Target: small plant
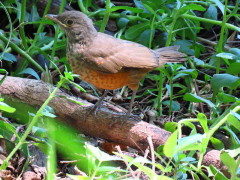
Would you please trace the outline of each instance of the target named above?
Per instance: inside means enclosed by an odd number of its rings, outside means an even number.
[[[2,22],[0,26],[0,56],[1,66],[0,73],[4,75],[0,82],[0,87],[8,75],[22,77],[29,77],[40,80],[45,73],[47,81],[55,83],[57,88],[51,89],[49,97],[39,109],[33,113],[31,107],[26,107],[26,112],[17,112],[23,107],[16,102],[10,103],[6,97],[0,98],[0,137],[10,141],[13,135],[17,137],[11,143],[7,157],[1,165],[2,170],[7,168],[10,160],[18,150],[24,153],[29,160],[28,144],[33,144],[42,150],[48,157],[48,179],[54,179],[57,171],[57,153],[67,159],[73,160],[80,170],[85,172],[85,177],[81,175],[67,175],[73,179],[123,179],[129,176],[139,180],[142,174],[149,179],[214,179],[219,180],[228,179],[235,180],[239,179],[239,152],[240,102],[239,97],[240,75],[240,50],[236,44],[230,44],[231,39],[239,41],[239,37],[237,34],[240,30],[236,23],[239,19],[239,1],[189,1],[185,0],[175,1],[140,0],[129,1],[129,5],[117,5],[115,1],[106,0],[104,5],[100,7],[92,0],[62,1],[59,7],[59,13],[63,12],[65,5],[69,3],[92,18],[96,26],[102,32],[109,29],[108,24],[109,20],[114,20],[117,29],[114,33],[115,37],[136,42],[153,49],[175,45],[180,46],[180,51],[188,55],[188,61],[183,64],[168,64],[148,74],[141,82],[137,99],[144,113],[147,109],[157,111],[158,116],[154,122],[159,125],[158,120],[165,116],[174,117],[173,121],[164,124],[164,128],[172,133],[166,143],[155,151],[151,148],[151,161],[148,157],[148,150],[143,158],[140,154],[135,158],[125,155],[118,148],[117,156],[108,155],[97,148],[85,143],[86,139],[78,138],[77,132],[56,122],[54,112],[48,105],[58,89],[62,86],[69,90],[67,83],[74,85],[82,91],[86,91],[73,81],[76,76],[71,73],[71,68],[66,60],[66,39],[63,32],[50,21],[44,18],[51,8],[51,0],[47,2],[40,18],[39,7],[25,0],[20,1],[6,1],[0,2]],[[221,160],[227,169],[229,177],[225,175],[213,165],[205,166],[202,162],[209,146],[221,152]],[[25,133],[18,132],[16,122],[10,123],[6,118],[17,119],[22,115],[24,120],[29,120]],[[215,136],[220,132],[229,137],[230,147]],[[126,166],[117,167],[113,162],[122,161]],[[50,73],[55,70],[60,75],[53,78]],[[65,66],[65,72],[59,69],[60,64]],[[188,128],[189,132],[185,132],[183,128]],[[137,107],[136,114],[141,112]],[[128,91],[124,88],[122,92]],[[27,160],[25,166],[29,165]]]

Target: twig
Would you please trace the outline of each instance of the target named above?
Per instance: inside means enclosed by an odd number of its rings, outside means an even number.
[[[146,160],[149,153],[149,149],[148,147],[145,151],[144,157]],[[141,176],[142,171],[139,171],[137,175],[137,179],[140,179],[140,174]],[[142,163],[143,166],[145,163]]]
[[[152,169],[154,173],[155,171],[155,164],[154,166],[155,161],[154,148],[152,140],[152,137],[151,136],[147,136],[149,137],[147,138],[151,152],[152,165]]]
[[[198,37],[197,37],[199,41],[204,42],[202,43],[208,44],[212,46],[218,45],[217,44],[217,42],[214,42],[204,38]],[[231,48],[229,46],[225,45],[224,48],[224,50],[228,50],[227,51]]]
[[[123,159],[124,162],[126,166],[126,168],[127,166],[129,170],[130,172],[130,173],[135,180],[136,178],[136,176],[134,172],[130,166],[128,167],[128,163],[128,162]],[[116,148],[119,154],[123,154],[123,152],[121,150],[120,146],[116,146]]]

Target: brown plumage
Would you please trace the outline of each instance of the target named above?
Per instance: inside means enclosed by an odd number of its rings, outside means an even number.
[[[154,50],[148,48],[140,44],[129,41],[118,39],[103,33],[97,32],[93,25],[92,20],[82,13],[78,11],[68,11],[58,15],[47,15],[46,17],[56,22],[65,31],[67,38],[67,58],[74,72],[80,75],[80,78],[92,84],[97,88],[112,90],[126,85],[134,91],[134,97],[138,86],[138,84],[145,74],[157,67],[163,66],[166,62],[182,62],[186,60],[184,54],[178,52],[178,47],[175,46],[162,48]],[[128,115],[129,116],[131,112],[131,106]],[[133,103],[134,98],[133,96],[132,101]]]

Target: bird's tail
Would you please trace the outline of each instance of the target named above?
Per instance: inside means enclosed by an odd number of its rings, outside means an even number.
[[[179,50],[180,46],[169,46],[171,47],[166,47],[154,50],[156,54],[160,55],[159,60],[159,66],[163,65],[164,64],[169,62],[172,63],[181,63],[187,60],[186,57],[186,55],[178,51],[178,48]]]

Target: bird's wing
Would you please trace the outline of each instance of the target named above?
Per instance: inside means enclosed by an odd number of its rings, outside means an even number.
[[[143,68],[150,69],[154,68],[158,66],[158,58],[154,52],[146,47],[139,44],[128,41],[117,39],[110,36],[102,33],[98,33],[97,37],[95,37],[93,41],[89,47],[88,47],[84,53],[85,61],[87,61],[94,66],[91,67],[102,72],[111,73],[115,73],[119,72],[123,68]]]

